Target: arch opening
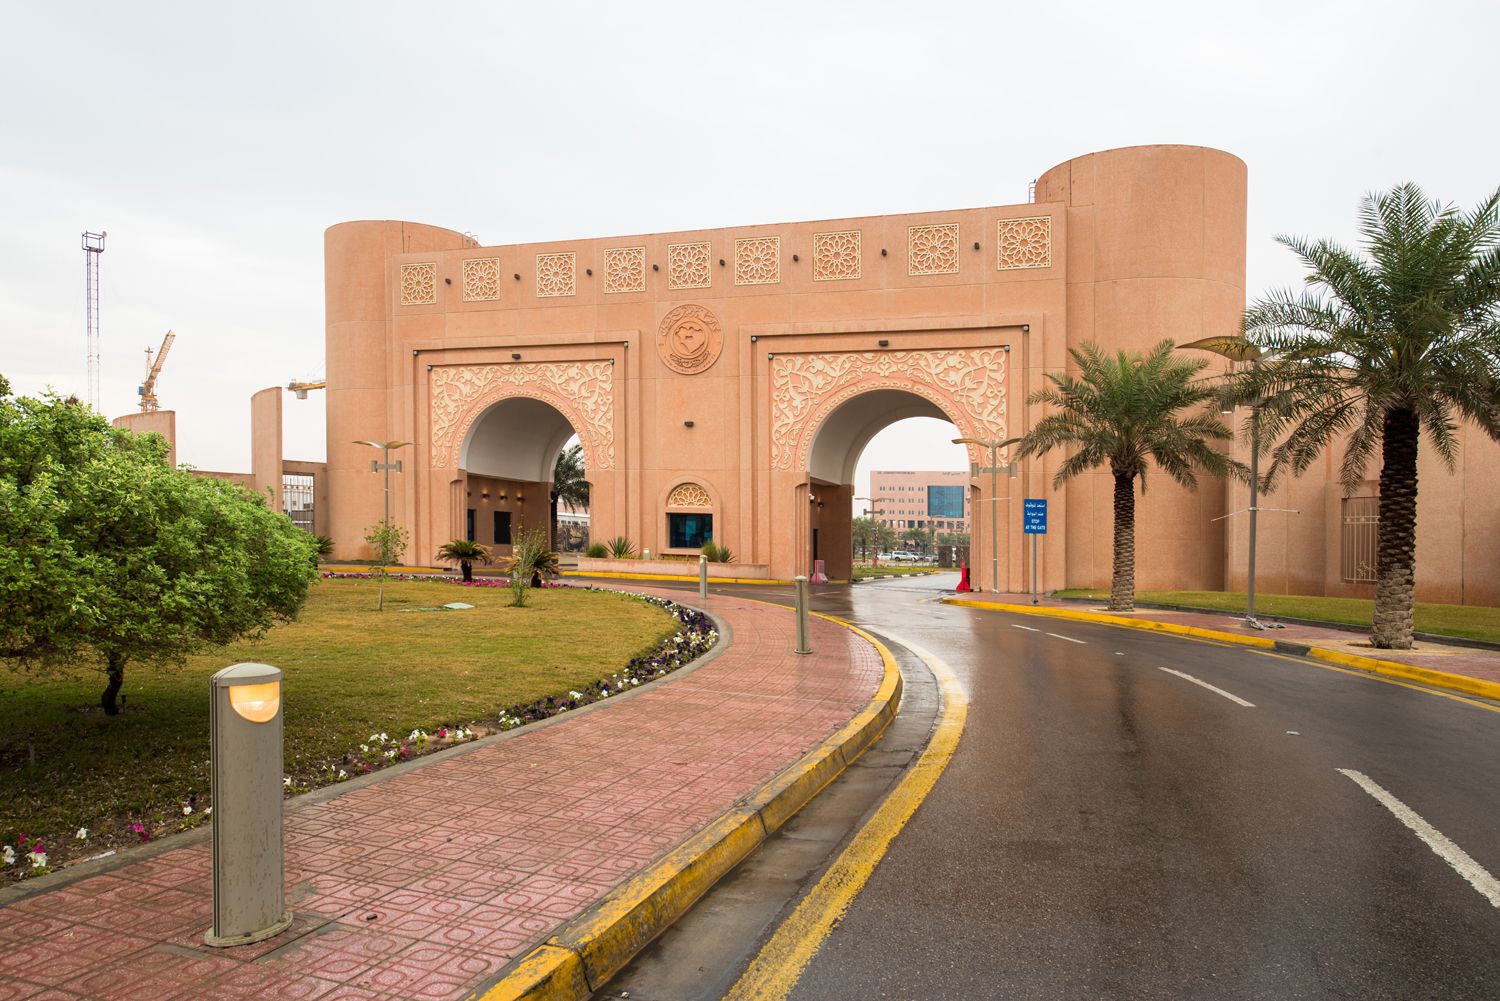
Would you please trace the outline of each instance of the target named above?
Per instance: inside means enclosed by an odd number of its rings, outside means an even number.
[[[813,560],[823,560],[830,580],[851,580],[856,566],[878,565],[880,552],[913,552],[936,560],[940,544],[968,546],[971,496],[967,449],[951,442],[963,433],[942,406],[918,393],[895,389],[874,389],[853,397],[831,410],[815,432],[808,447],[806,491],[809,523],[797,542],[811,569]],[[892,482],[888,496],[871,483]],[[928,491],[928,479],[946,489]],[[941,472],[940,476],[919,478],[918,473]]]
[[[458,452],[463,504],[459,524],[455,525],[453,538],[468,538],[491,547],[495,555],[508,555],[519,530],[540,529],[546,533],[554,549],[579,540],[587,541],[587,515],[558,509],[553,493],[554,470],[563,451],[578,442],[577,432],[566,416],[551,404],[531,397],[511,396],[492,404],[471,423]]]

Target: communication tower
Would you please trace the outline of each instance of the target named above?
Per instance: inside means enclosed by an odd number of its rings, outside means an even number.
[[[87,371],[88,375],[87,401],[89,406],[100,412],[99,309],[99,255],[104,252],[106,232],[94,233],[85,231],[82,235],[82,247],[85,252],[86,276]]]

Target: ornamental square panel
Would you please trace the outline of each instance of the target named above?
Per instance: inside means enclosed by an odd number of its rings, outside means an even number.
[[[667,499],[667,507],[712,508],[712,500],[707,490],[697,483],[685,483],[673,488]]]
[[[860,279],[861,275],[861,231],[843,231],[814,234],[813,257],[813,281]]]
[[[999,220],[997,224],[997,270],[1014,270],[1050,267],[1052,263],[1051,252],[1051,216]]]
[[[780,284],[781,240],[779,236],[736,239],[735,244],[735,285]]]
[[[436,263],[431,263],[400,265],[400,304],[405,305],[431,304],[436,302]]]
[[[536,297],[548,297],[571,296],[576,294],[576,253],[536,254]]]
[[[604,250],[604,293],[642,292],[646,290],[645,259],[645,247],[628,247],[626,248],[612,248]]]
[[[712,284],[711,247],[708,242],[668,245],[668,265],[669,289],[709,288]]]
[[[501,296],[500,263],[499,258],[463,260],[463,300],[468,301],[498,300]]]
[[[959,273],[958,246],[958,224],[937,224],[933,225],[914,226],[908,227],[908,270],[910,276],[953,274]]]

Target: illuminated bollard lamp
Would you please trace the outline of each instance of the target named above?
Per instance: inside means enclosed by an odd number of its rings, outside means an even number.
[[[264,664],[242,663],[223,669],[211,677],[211,707],[213,923],[204,940],[211,947],[228,947],[258,942],[279,934],[293,922],[285,907],[283,880],[283,726],[280,669]]]

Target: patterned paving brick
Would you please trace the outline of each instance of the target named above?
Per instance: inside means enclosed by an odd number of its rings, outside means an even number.
[[[201,944],[211,911],[211,859],[207,844],[169,851],[0,908],[0,1000],[288,998],[312,1001],[442,1001],[461,997],[835,732],[863,709],[883,678],[883,662],[871,645],[825,620],[811,622],[815,656],[797,657],[791,613],[762,603],[715,596],[709,606],[733,628],[735,643],[708,665],[556,725],[478,747],[461,757],[416,768],[324,802],[290,807],[285,824],[288,901],[297,919],[291,930],[265,944],[216,951]]]

